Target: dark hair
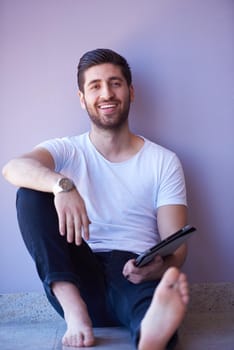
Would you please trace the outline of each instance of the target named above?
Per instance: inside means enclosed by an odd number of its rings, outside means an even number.
[[[130,67],[128,63],[125,58],[120,55],[112,50],[108,49],[103,49],[99,48],[91,51],[86,52],[80,59],[78,66],[77,78],[78,86],[80,90],[80,91],[84,92],[84,72],[88,69],[93,66],[102,64],[106,63],[110,63],[120,67],[122,73],[125,78],[128,85],[129,86],[131,85],[132,81],[132,77]]]

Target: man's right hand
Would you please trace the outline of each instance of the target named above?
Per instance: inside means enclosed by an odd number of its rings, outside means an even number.
[[[59,230],[61,235],[67,237],[67,242],[72,243],[73,241],[76,245],[80,245],[82,242],[82,236],[85,240],[89,240],[89,224],[91,223],[88,217],[84,201],[76,189],[74,189],[68,192],[60,192],[55,195],[54,201],[59,221]]]
[[[32,151],[20,157],[13,159],[7,163],[3,169],[3,174],[8,181],[18,187],[24,187],[46,192],[52,192],[54,185],[63,175],[55,172],[55,166],[53,157],[47,150],[41,147],[37,147]],[[59,221],[59,228],[61,235],[66,236],[69,243],[73,242],[77,245],[82,244],[82,236],[85,240],[89,240],[89,227],[90,221],[88,217],[84,201],[77,190],[75,188],[68,192],[60,192],[56,194],[54,199]]]

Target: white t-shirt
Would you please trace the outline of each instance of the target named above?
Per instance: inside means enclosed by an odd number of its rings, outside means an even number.
[[[126,161],[115,163],[109,161],[100,154],[90,140],[89,134],[86,133],[78,136],[59,138],[43,142],[38,146],[46,148],[52,154],[55,164],[55,171],[60,173],[72,179],[85,202],[88,215],[91,222],[90,227],[90,239],[88,243],[93,251],[106,251],[116,249],[139,253],[159,242],[160,238],[158,233],[156,216],[157,208],[161,206],[177,204],[186,205],[186,192],[183,171],[179,160],[174,153],[144,138],[144,144],[138,153]]]

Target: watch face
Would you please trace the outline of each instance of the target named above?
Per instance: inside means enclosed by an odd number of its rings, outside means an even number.
[[[63,191],[67,192],[72,190],[74,188],[74,184],[73,183],[70,179],[66,178],[62,178],[59,182],[59,186],[61,187]]]

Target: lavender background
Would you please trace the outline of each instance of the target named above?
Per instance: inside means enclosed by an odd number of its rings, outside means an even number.
[[[0,133],[1,150],[0,163],[1,167],[11,158],[27,151],[42,140],[58,136],[72,135],[86,131],[89,127],[88,119],[80,107],[77,95],[76,68],[79,58],[85,51],[100,47],[112,48],[126,57],[132,67],[136,98],[131,110],[130,119],[132,130],[175,151],[181,159],[186,176],[190,211],[190,223],[198,227],[198,234],[189,241],[189,254],[184,268],[191,282],[210,282],[233,281],[234,255],[234,120],[233,115],[234,93],[234,57],[233,38],[234,8],[232,0],[146,0],[142,1],[130,0],[113,1],[109,0],[86,1],[74,0],[0,0],[0,116],[1,120]],[[16,189],[0,177],[1,198],[0,203],[0,293],[42,290],[32,261],[22,241],[17,224],[14,202]]]

